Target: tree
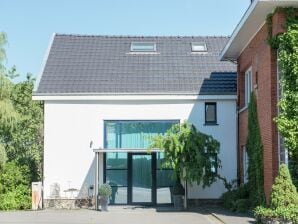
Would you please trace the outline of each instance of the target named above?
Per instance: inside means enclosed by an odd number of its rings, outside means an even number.
[[[2,64],[6,57],[5,52],[4,46],[6,43],[6,36],[5,34],[0,32],[0,135],[2,131],[3,132],[7,131],[10,129],[12,129],[17,120],[18,116],[10,99],[12,92],[13,88],[13,84],[8,78],[6,74],[6,70],[3,64]],[[1,140],[0,143],[1,145]]]
[[[215,181],[218,176],[214,171],[220,166],[220,162],[217,156],[219,152],[220,143],[211,136],[202,133],[197,130],[194,125],[184,122],[185,123],[175,125],[167,131],[165,135],[160,135],[152,139],[151,148],[160,148],[165,154],[165,161],[163,166],[173,168],[176,178],[188,181],[190,184],[195,182],[198,184],[202,183],[204,187],[209,186]]]
[[[42,132],[43,128],[43,103],[32,100],[32,93],[34,84],[34,80],[29,73],[26,80],[18,83],[12,81],[18,74],[14,66],[8,71],[2,63],[5,58],[4,44],[6,43],[6,35],[0,32],[0,202],[0,209],[24,209],[30,207],[30,192],[31,182],[41,180],[42,168],[42,155],[43,150],[42,145],[43,136]]]
[[[249,104],[248,113],[248,131],[247,144],[246,144],[249,161],[248,170],[248,178],[249,196],[252,207],[253,206],[261,205],[265,203],[264,191],[263,168],[263,146],[262,146],[260,130],[258,119],[257,111],[256,98],[252,92],[251,99]]]

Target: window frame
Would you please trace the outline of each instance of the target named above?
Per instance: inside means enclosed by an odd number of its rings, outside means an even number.
[[[247,108],[249,104],[251,96],[251,94],[253,91],[252,73],[252,67],[250,67],[245,71],[244,78],[244,108]]]
[[[205,120],[204,118],[205,122],[205,125],[218,125],[217,120],[217,102],[205,102],[204,108],[205,110]],[[215,110],[214,113],[214,117],[215,115],[214,121],[208,121],[206,120],[207,116],[207,106],[210,105],[214,105]]]
[[[150,52],[156,52],[156,42],[147,42],[138,41],[134,42],[131,42],[130,48],[130,52],[147,52],[145,53]],[[137,44],[141,45],[142,44],[152,44],[153,46],[152,50],[150,49],[136,49],[135,50],[134,45],[138,45]]]

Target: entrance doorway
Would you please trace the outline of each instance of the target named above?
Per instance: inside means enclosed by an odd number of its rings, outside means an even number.
[[[173,170],[162,166],[164,158],[164,153],[158,152],[146,153],[146,149],[148,149],[151,143],[151,139],[156,136],[164,134],[175,124],[180,122],[177,120],[137,120],[133,121],[129,120],[104,120],[104,148],[106,152],[104,155],[104,182],[109,183],[112,188],[112,195],[110,200],[110,204],[149,204],[153,205],[158,204],[168,204],[172,203],[172,198],[173,174]]]
[[[137,203],[138,204],[152,204],[153,200],[152,199],[153,192],[152,163],[152,154],[137,154],[133,153],[132,155],[131,153],[131,182],[130,186],[131,194],[131,203],[133,204]]]
[[[173,173],[173,169],[162,168],[161,166],[164,156],[162,152],[144,153],[139,153],[131,152],[125,153],[119,152],[113,152],[109,153],[105,153],[104,157],[104,182],[110,184],[112,188],[112,196],[110,200],[110,204],[159,205],[172,204],[172,187],[174,186]]]

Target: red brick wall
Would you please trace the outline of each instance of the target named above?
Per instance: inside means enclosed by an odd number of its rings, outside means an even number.
[[[245,71],[252,66],[252,72],[253,88],[257,98],[257,104],[258,116],[261,132],[261,137],[264,150],[264,186],[266,198],[268,203],[270,195],[271,188],[278,171],[278,147],[277,128],[273,119],[277,114],[277,74],[276,53],[275,49],[271,49],[267,42],[268,29],[266,23],[254,37],[238,58],[238,104],[240,111],[244,105],[244,89]],[[247,132],[247,110],[243,110],[239,115],[239,152],[240,178],[243,183],[242,166],[242,147],[246,144]],[[280,13],[273,16],[272,30],[274,35],[275,34],[283,32],[284,28],[284,15]]]

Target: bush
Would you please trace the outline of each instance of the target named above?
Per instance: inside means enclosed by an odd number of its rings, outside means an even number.
[[[244,185],[235,190],[229,191],[223,194],[221,198],[222,198],[223,202],[223,206],[231,211],[240,212],[245,212],[249,210],[250,208],[249,195],[248,186],[246,185]]]
[[[0,210],[13,210],[26,209],[30,209],[31,207],[31,198],[30,191],[28,187],[23,185],[18,185],[14,191],[10,191],[0,195],[0,202],[1,200],[0,206]]]
[[[290,221],[288,222],[298,223],[298,195],[295,186],[293,185],[289,171],[286,165],[282,164],[280,167],[278,176],[276,177],[274,185],[272,187],[270,205],[269,209],[262,206],[258,206],[254,211],[255,216],[258,220],[267,219],[277,220],[283,222]]]
[[[7,210],[26,209],[30,208],[31,204],[31,195],[29,181],[29,172],[27,166],[19,166],[14,162],[9,162],[5,164],[4,169],[0,173],[0,210]]]
[[[250,208],[250,203],[249,199],[238,199],[237,201],[236,199],[235,206],[236,212],[243,212],[241,213],[247,212]]]
[[[292,206],[285,207],[281,207],[274,209],[269,208],[265,208],[261,206],[259,206],[254,210],[254,214],[258,221],[260,221],[263,219],[276,220],[282,222],[280,223],[290,222],[298,224],[298,206],[290,205]]]
[[[298,205],[298,197],[296,189],[292,182],[290,174],[288,169],[286,165],[284,164],[280,166],[280,167],[278,176],[276,177],[274,185],[272,187],[271,198],[270,207],[274,209],[280,207],[285,207],[289,205]]]

